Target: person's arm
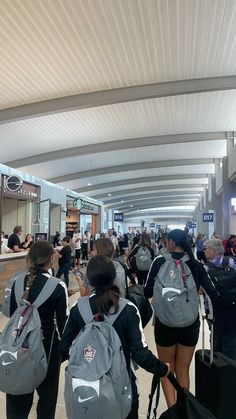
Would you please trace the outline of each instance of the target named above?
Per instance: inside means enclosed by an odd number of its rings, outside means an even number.
[[[157,257],[152,264],[147,277],[146,283],[144,289],[144,294],[146,298],[151,298],[153,295],[153,290],[155,279],[161,266],[165,261],[164,257],[160,257]]]
[[[63,282],[61,282],[57,285],[56,292],[56,320],[59,333],[60,337],[61,337],[65,326],[68,315],[68,304],[67,289]]]
[[[208,295],[209,296],[214,307],[214,309],[217,305],[219,300],[219,296],[217,291],[208,274],[207,273],[206,269],[204,267],[201,263],[198,263],[198,272],[199,282],[201,286]]]
[[[149,247],[149,248],[151,255],[152,260],[154,260],[155,257],[154,250],[152,247]]]
[[[130,252],[127,257],[127,260],[129,263],[130,266],[130,261],[133,256],[135,256],[135,255],[138,251],[139,247],[137,244]]]
[[[14,243],[13,244],[13,251],[16,252],[21,252],[25,250],[26,249],[22,249],[19,245],[20,244]]]
[[[61,354],[63,362],[64,361],[69,358],[69,350],[72,344],[72,343],[80,331],[84,324],[76,304],[71,308],[70,315],[67,321],[62,337],[59,347],[60,352]]]
[[[150,373],[157,374],[161,377],[165,376],[168,372],[168,366],[160,361],[149,349],[147,345],[143,331],[140,314],[135,306],[131,303],[129,303],[129,307],[127,307],[127,314],[128,312],[127,321],[127,327],[132,358],[139,366],[143,368]]]

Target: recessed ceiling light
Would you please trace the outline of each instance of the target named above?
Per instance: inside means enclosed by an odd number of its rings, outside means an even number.
[[[130,205],[131,209],[133,206],[134,205]]]
[[[121,202],[122,203],[124,203],[123,199]]]
[[[92,186],[92,184],[90,183],[88,183],[88,186]]]
[[[109,196],[111,196],[111,193],[106,194]]]

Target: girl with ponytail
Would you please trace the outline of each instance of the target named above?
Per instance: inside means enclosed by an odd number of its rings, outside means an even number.
[[[65,284],[58,279],[58,283],[48,299],[37,309],[41,320],[43,336],[43,342],[48,360],[48,368],[46,377],[36,390],[39,397],[37,404],[37,419],[54,419],[57,399],[60,368],[60,359],[58,347],[59,343],[59,339],[62,334],[67,318],[67,290]],[[27,256],[27,274],[24,281],[24,293],[22,298],[27,300],[32,304],[41,292],[46,282],[50,280],[51,275],[48,272],[52,266],[54,251],[53,246],[47,241],[37,241],[31,247]],[[7,419],[27,419],[33,403],[33,393],[18,396],[6,394],[6,415]],[[10,302],[10,315],[12,315],[17,308],[17,304],[15,296],[15,281],[11,287]],[[55,328],[55,320],[57,328]]]
[[[177,380],[182,387],[189,389],[189,369],[198,339],[200,323],[198,315],[193,323],[186,327],[170,327],[160,322],[157,313],[155,317],[154,333],[158,355],[161,361],[170,363],[171,372],[176,375]],[[175,229],[170,232],[167,237],[167,247],[170,255],[164,255],[155,259],[148,274],[147,281],[144,289],[144,293],[147,298],[153,297],[153,292],[155,281],[158,276],[159,271],[163,264],[171,264],[171,258],[175,260],[178,266],[178,261],[185,257],[185,262],[190,270],[198,292],[201,285],[210,297],[213,304],[217,304],[218,297],[217,292],[206,273],[202,264],[195,259],[186,234],[183,230]],[[174,388],[165,377],[162,381],[162,385],[168,408],[176,403],[176,393]],[[172,276],[172,281],[177,276],[173,268],[173,271],[162,271],[166,275]],[[174,293],[168,301],[175,299]]]
[[[138,419],[138,395],[135,376],[131,367],[131,357],[140,366],[150,372],[158,374],[161,378],[169,372],[169,365],[160,362],[150,350],[148,349],[143,332],[139,313],[136,307],[129,301],[115,321],[113,326],[119,336],[123,349],[126,361],[128,371],[131,377],[132,391],[132,410],[126,419]],[[109,257],[100,254],[91,258],[87,267],[87,274],[89,282],[94,291],[89,297],[89,302],[96,321],[104,321],[104,315],[109,315],[110,309],[112,313],[117,312],[119,308],[120,294],[119,289],[114,283],[116,275],[116,270],[112,261]],[[69,349],[78,334],[85,324],[80,312],[77,303],[71,309],[70,314],[61,342],[61,352],[63,359],[68,359],[69,355]]]

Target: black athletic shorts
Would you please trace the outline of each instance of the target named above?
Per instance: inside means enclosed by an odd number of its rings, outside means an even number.
[[[80,259],[81,251],[81,249],[75,249],[75,257],[76,259]]]
[[[198,317],[195,322],[189,326],[181,328],[175,328],[169,327],[161,323],[157,317],[155,317],[155,324],[154,329],[155,341],[157,345],[164,347],[169,347],[174,345],[178,343],[184,346],[191,347],[196,346],[198,339],[199,335],[200,321]]]

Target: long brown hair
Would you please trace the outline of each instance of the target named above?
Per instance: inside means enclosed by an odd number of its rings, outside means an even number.
[[[52,244],[47,241],[36,241],[31,247],[27,256],[27,265],[29,270],[29,274],[27,276],[27,282],[26,289],[24,293],[22,298],[27,300],[29,295],[29,290],[32,286],[35,279],[37,275],[42,269],[46,267],[50,267],[51,261],[54,251]]]
[[[140,237],[140,239],[138,245],[141,246],[151,247],[151,240],[148,234],[144,232],[143,232]]]
[[[114,265],[112,261],[109,257],[102,255],[96,255],[90,259],[87,268],[87,274],[89,282],[95,289],[98,295],[97,304],[98,310],[100,314],[108,314],[109,310],[113,304],[115,308],[115,314],[119,308],[119,296],[120,298],[119,288],[114,284],[114,280],[116,276],[116,271]]]
[[[97,252],[97,254],[106,256],[110,258],[112,258],[114,253],[114,246],[110,238],[99,238],[94,242]]]

